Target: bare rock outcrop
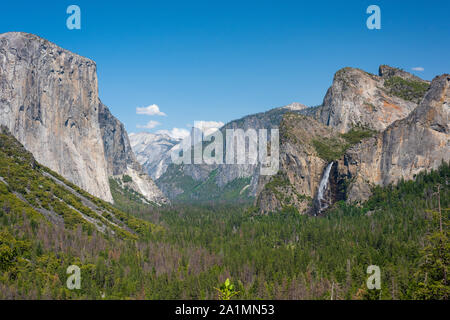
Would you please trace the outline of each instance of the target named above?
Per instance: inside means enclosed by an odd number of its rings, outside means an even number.
[[[356,126],[378,131],[382,131],[393,122],[406,117],[417,105],[416,95],[423,95],[428,86],[427,82],[398,69],[382,66],[380,70],[380,77],[356,68],[344,68],[335,73],[332,85],[327,92],[321,107],[316,110],[314,117],[324,124],[335,128],[342,133],[347,132]]]
[[[339,163],[339,173],[341,177],[347,177],[351,182],[348,192],[348,201],[363,201],[369,197],[371,187],[375,185],[385,186],[391,183],[395,183],[401,179],[410,180],[421,171],[435,169],[444,161],[450,161],[450,124],[449,120],[450,110],[450,75],[444,74],[433,79],[431,86],[420,104],[407,118],[394,122],[383,132],[349,149]]]

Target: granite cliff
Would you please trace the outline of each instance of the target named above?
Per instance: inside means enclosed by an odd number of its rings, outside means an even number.
[[[399,69],[381,65],[377,76],[355,68],[344,68],[335,73],[332,85],[327,91],[321,107],[316,110],[314,117],[324,124],[335,128],[342,133],[347,132],[356,126],[382,131],[394,121],[404,118],[415,108],[429,86],[429,82],[423,80]]]
[[[450,162],[450,92],[449,88],[450,82],[450,74],[444,74],[433,79],[430,88],[417,108],[406,118],[392,123],[387,129],[349,149],[338,162],[339,179],[344,178],[351,182],[348,191],[348,201],[361,201],[367,199],[370,194],[370,188],[375,185],[384,186],[396,182],[401,179],[410,180],[418,173],[425,170],[437,169],[442,161]]]
[[[123,174],[133,169],[144,182],[138,181],[141,186],[140,192],[147,195],[149,201],[159,201],[162,195],[150,179],[144,176],[132,153],[126,132],[121,123],[111,115],[107,109],[100,101],[98,95],[98,84],[96,64],[92,60],[79,56],[35,35],[18,32],[0,34],[0,124],[5,125],[16,138],[32,153],[36,160],[93,195],[109,202],[113,201],[108,180],[109,176]]]

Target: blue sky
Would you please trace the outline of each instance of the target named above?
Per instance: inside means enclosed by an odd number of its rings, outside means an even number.
[[[3,2],[1,6],[0,32],[21,31],[37,34],[67,49],[97,61],[101,99],[124,124],[129,132],[142,131],[138,128],[153,120],[161,124],[149,132],[165,129],[183,128],[197,120],[226,122],[253,113],[288,104],[295,101],[310,105],[320,104],[337,70],[347,66],[358,67],[376,74],[379,64],[388,64],[413,72],[426,79],[432,79],[435,75],[450,72],[450,26],[449,19],[450,5],[448,0],[408,1],[404,0],[374,1],[279,1],[212,0],[206,1],[72,1],[13,1]],[[82,30],[68,30],[66,26],[66,7],[75,3],[81,8]],[[376,3],[381,9],[381,30],[368,30],[366,26],[366,7]],[[157,104],[162,115],[137,114],[135,109]],[[413,71],[414,66],[425,68],[422,72]]]

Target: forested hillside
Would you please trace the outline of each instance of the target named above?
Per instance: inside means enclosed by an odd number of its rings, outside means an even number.
[[[0,137],[0,299],[20,298],[25,299],[214,299],[218,297],[216,288],[229,277],[237,289],[236,299],[331,299],[392,299],[449,298],[449,286],[447,280],[450,251],[448,238],[450,206],[449,188],[450,166],[444,162],[438,171],[419,174],[414,180],[383,188],[376,188],[370,200],[358,207],[339,202],[322,217],[309,217],[287,207],[281,212],[265,215],[255,214],[256,209],[233,205],[175,205],[160,208],[135,203],[124,195],[116,199],[116,205],[127,213],[91,196],[41,165],[11,136],[3,131]],[[366,287],[367,267],[374,264],[380,266],[382,277],[381,290],[368,291]],[[67,267],[75,264],[81,268],[81,290],[70,290],[66,288]]]

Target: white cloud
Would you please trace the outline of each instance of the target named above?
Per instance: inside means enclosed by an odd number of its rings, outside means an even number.
[[[136,113],[140,115],[159,116],[166,116],[166,114],[165,113],[160,111],[159,106],[155,104],[145,107],[139,108],[141,107],[136,108]]]
[[[424,71],[424,68],[422,67],[413,67],[412,70],[416,71],[420,71],[420,72]]]
[[[156,121],[152,120],[150,121],[145,125],[137,125],[137,128],[146,129],[152,129],[161,124],[162,123],[160,123]]]
[[[160,134],[164,134],[168,135],[174,139],[183,139],[189,136],[190,135],[190,131],[182,128],[174,128],[171,130],[160,130],[155,133]]]

